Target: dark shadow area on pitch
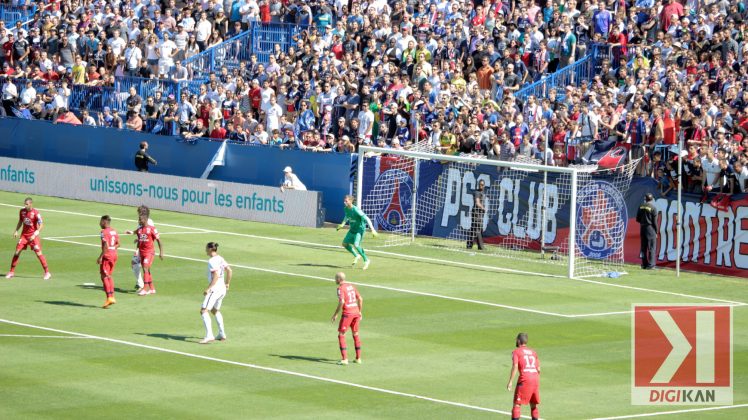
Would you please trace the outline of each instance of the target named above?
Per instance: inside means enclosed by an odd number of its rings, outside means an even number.
[[[158,338],[166,340],[180,341],[187,342],[195,342],[201,338],[199,337],[191,336],[177,335],[162,333],[134,333],[137,335],[146,336],[154,338]]]
[[[51,305],[64,306],[78,307],[87,308],[96,308],[96,309],[100,308],[99,306],[84,304],[68,301],[35,301],[42,303]]]
[[[103,291],[103,287],[98,285],[84,285],[80,284],[82,285],[76,285],[76,287],[88,290],[95,290],[101,292]],[[119,294],[135,294],[136,292],[132,290],[123,289],[115,287],[114,291]]]
[[[297,361],[303,361],[320,363],[331,364],[337,364],[338,360],[329,359],[325,358],[304,356],[294,355],[287,355],[269,354],[269,356],[281,358],[288,360]]]
[[[310,267],[330,268],[343,268],[343,267],[335,265],[327,264],[320,264],[306,263],[302,263],[300,264],[294,264],[295,266]]]
[[[430,260],[421,260],[419,256],[412,256],[413,259],[409,259],[406,255],[401,256],[391,255],[379,255],[373,253],[377,259],[385,259],[406,261],[412,263],[421,263],[433,266],[441,266],[455,268],[461,268],[460,263],[446,263]],[[334,248],[323,246],[289,243],[283,242],[284,245],[294,246],[308,249],[312,249],[334,253],[346,253],[346,256],[349,255],[342,247]],[[480,271],[493,274],[505,272],[499,269],[494,270],[472,266],[469,268],[474,271]],[[330,266],[328,267],[343,268],[346,266]],[[318,266],[313,264],[306,264],[310,266]],[[452,248],[444,248],[448,250]],[[297,264],[301,266],[305,264]],[[323,264],[319,266],[325,267]],[[435,258],[433,257],[425,257],[428,258]]]

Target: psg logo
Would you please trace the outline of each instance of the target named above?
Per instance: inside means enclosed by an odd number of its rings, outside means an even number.
[[[412,201],[413,185],[413,181],[410,175],[405,171],[398,169],[389,169],[380,174],[375,184],[374,191],[381,191],[381,197],[378,204],[378,210],[376,213],[376,222],[380,229],[388,231],[405,231],[409,230],[410,224],[410,218],[406,216],[410,210]]]
[[[593,181],[578,191],[576,222],[576,245],[583,256],[594,259],[603,259],[622,250],[628,219],[627,209],[623,195],[614,185],[604,181]]]

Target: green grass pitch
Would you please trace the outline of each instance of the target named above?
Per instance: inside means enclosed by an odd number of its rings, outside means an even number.
[[[542,362],[540,417],[548,419],[601,418],[697,408],[693,407],[636,407],[630,405],[630,309],[632,303],[710,303],[709,298],[748,302],[747,280],[686,273],[679,279],[669,270],[645,272],[630,266],[626,277],[589,282],[493,270],[476,266],[496,266],[528,271],[545,270],[543,265],[421,247],[372,248],[384,239],[367,236],[364,241],[373,263],[368,271],[350,269],[351,256],[338,246],[344,233],[329,229],[305,229],[157,211],[151,213],[165,244],[166,260],[154,262],[153,273],[158,295],[139,297],[132,292],[131,251],[122,249],[114,277],[118,303],[108,310],[99,308],[104,301],[96,263],[100,214],[110,214],[119,233],[135,226],[135,208],[35,196],[35,204],[44,217],[43,245],[54,279],[44,282],[39,263],[30,251],[23,252],[14,280],[0,279],[0,419],[71,418],[325,418],[431,418],[436,419],[507,418],[512,398],[505,388],[516,333],[526,331]],[[234,268],[234,280],[223,309],[229,341],[202,346],[196,343],[204,333],[198,312],[206,282],[205,242],[219,241],[221,253]],[[333,274],[344,270],[366,299],[361,329],[364,365],[337,366],[336,326],[329,321],[336,304]],[[748,404],[748,307],[734,307],[734,405]],[[16,243],[11,236],[24,195],[0,192],[0,263],[6,271]],[[663,418],[748,418],[748,408],[678,413]],[[123,248],[132,249],[131,237],[122,235]]]

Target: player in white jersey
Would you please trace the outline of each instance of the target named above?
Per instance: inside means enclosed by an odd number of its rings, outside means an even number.
[[[136,292],[140,292],[144,286],[144,281],[142,275],[142,270],[140,257],[136,246],[136,249],[131,261],[131,268],[133,272],[134,276],[136,280],[136,287],[135,285]],[[155,226],[152,220],[149,216],[150,210],[147,206],[142,205],[137,208],[138,216],[138,220],[143,213],[148,218],[147,222],[148,226]],[[124,232],[129,235],[135,232],[131,230]]]
[[[204,298],[200,312],[206,331],[205,338],[198,343],[203,344],[207,344],[216,340],[223,341],[227,339],[225,331],[223,319],[220,309],[222,302],[228,291],[232,276],[232,272],[231,268],[225,260],[221,256],[217,254],[218,247],[218,243],[210,242],[206,246],[206,254],[210,257],[208,261],[208,279],[209,285],[204,291]],[[209,312],[213,314],[216,320],[218,327],[218,335],[214,337],[212,329],[212,323]]]

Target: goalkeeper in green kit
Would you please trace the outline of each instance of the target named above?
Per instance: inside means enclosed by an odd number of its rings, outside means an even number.
[[[342,246],[356,257],[353,262],[354,268],[360,258],[363,258],[364,264],[363,269],[366,270],[368,268],[370,261],[366,255],[364,250],[361,246],[362,239],[368,225],[372,233],[376,237],[377,233],[370,219],[357,207],[352,204],[354,199],[352,195],[346,195],[344,199],[344,206],[345,217],[341,224],[337,226],[337,230],[344,228],[347,221],[349,224],[349,230],[342,242]]]

